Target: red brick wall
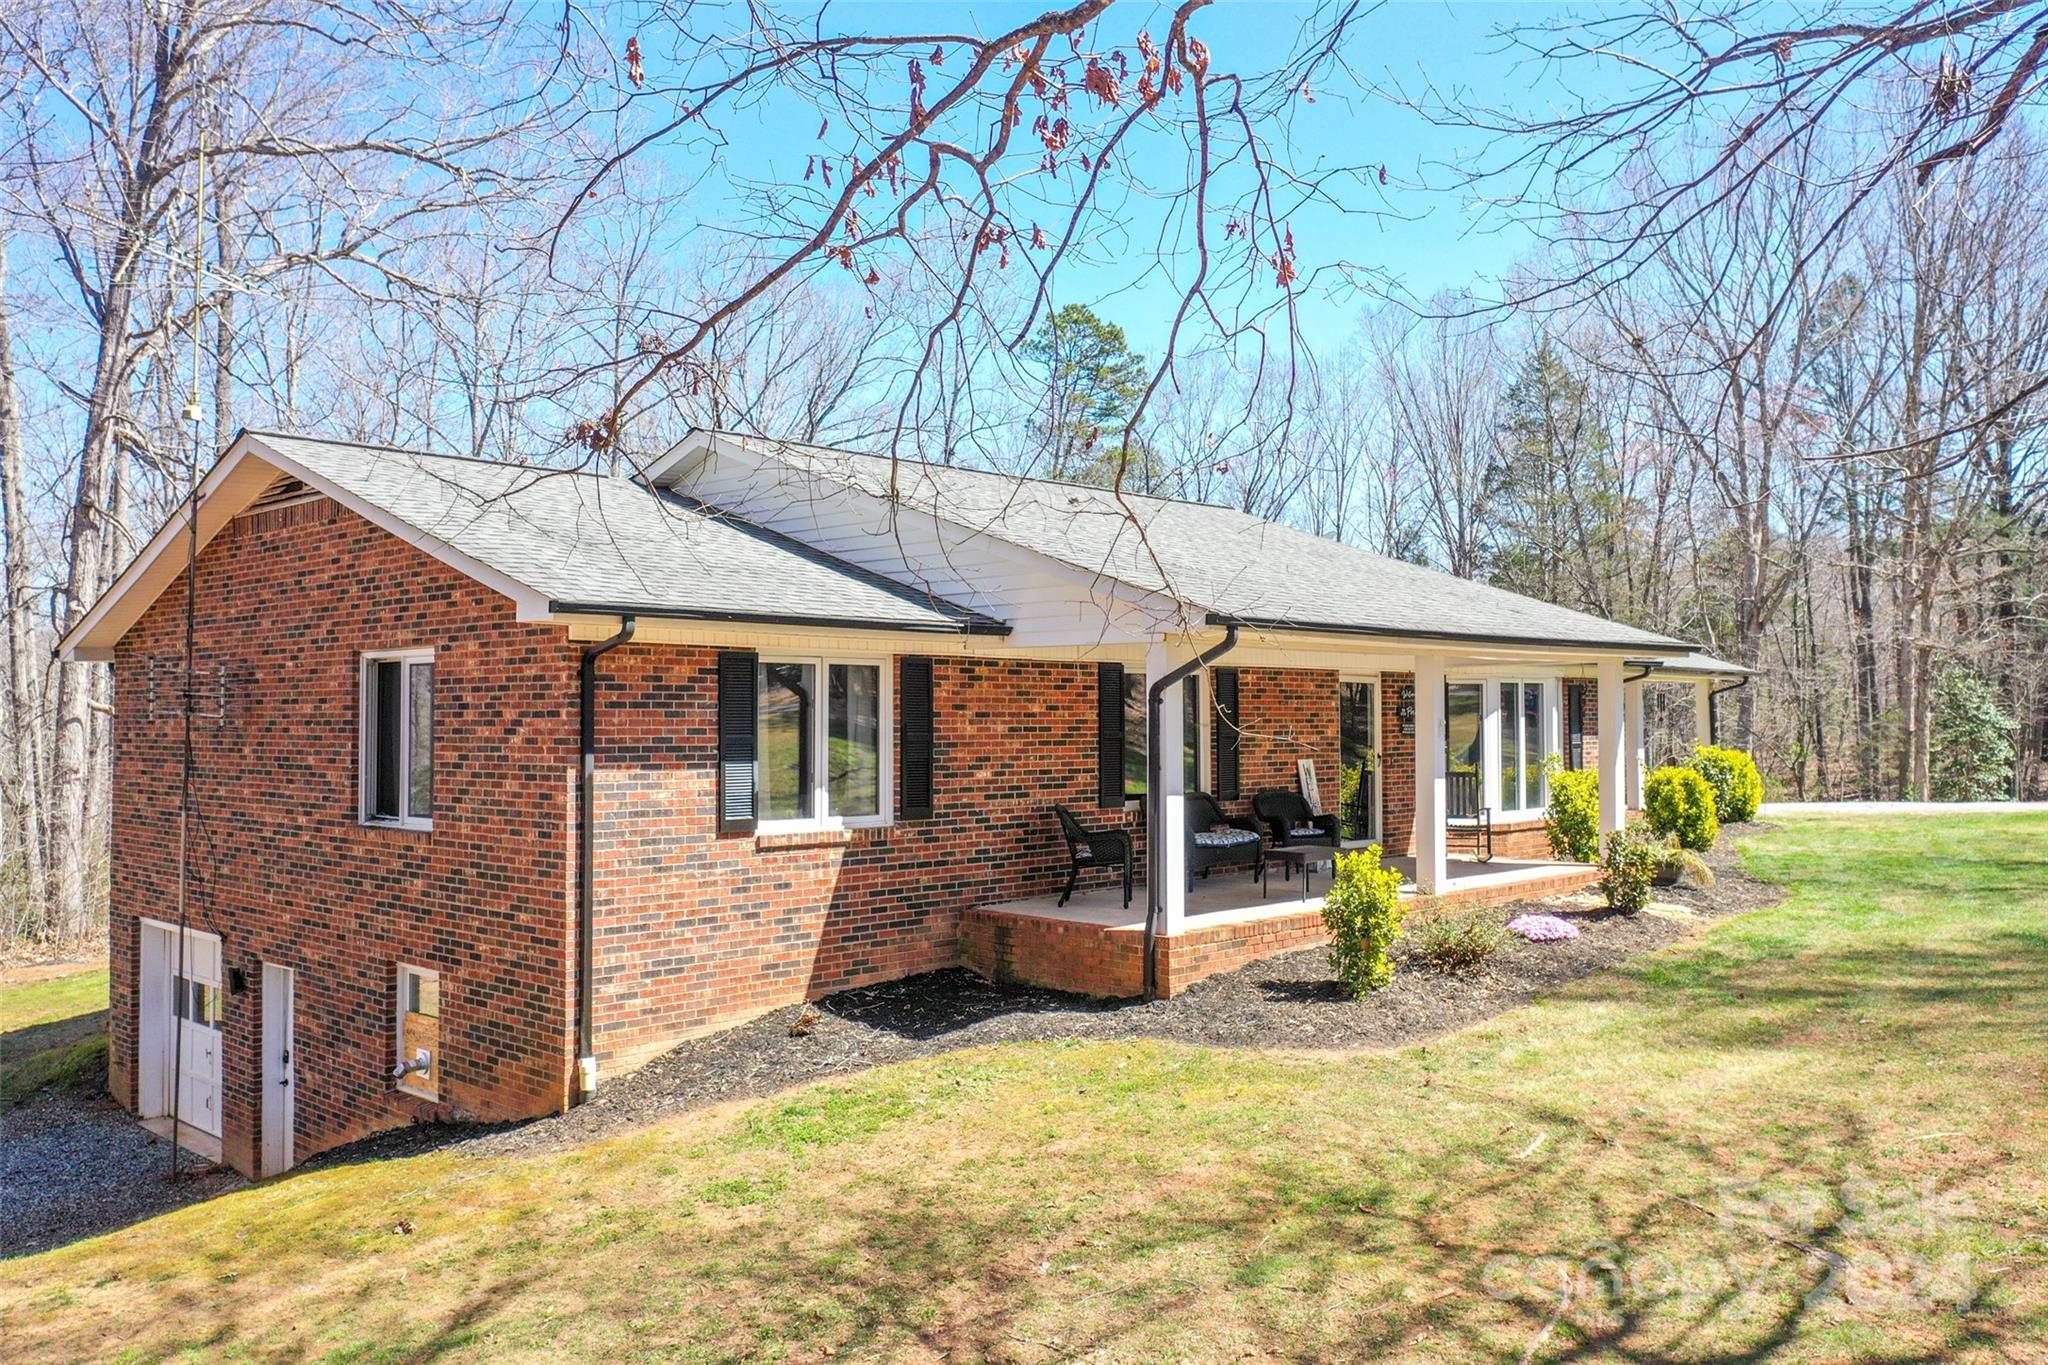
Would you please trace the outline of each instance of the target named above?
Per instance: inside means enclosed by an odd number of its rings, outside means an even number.
[[[1049,806],[1066,802],[1091,826],[1129,823],[1129,815],[1096,808],[1097,676],[1093,664],[934,658],[934,818],[841,835],[721,836],[716,832],[716,650],[635,645],[605,655],[600,718],[597,1003],[600,1061],[615,1074],[688,1037],[806,998],[954,964],[959,959],[959,912],[971,906],[1055,892],[1065,880],[1068,858]],[[1083,885],[1118,880],[1100,872]]]
[[[258,1149],[262,962],[296,968],[297,1148],[301,1156],[437,1110],[396,1090],[386,1076],[395,1059],[395,968],[399,960],[442,971],[443,1113],[495,1119],[559,1108],[571,1070],[569,927],[573,910],[566,830],[573,806],[575,653],[560,628],[517,624],[510,602],[325,500],[234,522],[201,555],[196,609],[202,709],[215,708],[215,667],[226,666],[226,723],[195,722],[197,772],[190,924],[223,937],[223,966],[246,972],[247,991],[225,998],[223,1129],[227,1157],[246,1170]],[[120,1102],[136,1104],[138,918],[176,920],[178,761],[177,673],[182,661],[185,597],[182,580],[152,606],[117,649],[111,869],[112,1085]],[[358,821],[359,653],[409,645],[436,649],[434,828],[429,833],[364,827]],[[148,669],[158,659],[153,717]]]
[[[1234,814],[1250,815],[1252,798],[1263,788],[1298,789],[1298,759],[1313,758],[1324,809],[1335,811],[1339,796],[1340,746],[1338,675],[1335,671],[1245,668],[1239,672],[1239,707],[1242,723],[1240,742],[1240,800],[1224,804]]]
[[[1582,767],[1597,768],[1599,752],[1599,716],[1597,685],[1591,681],[1566,679],[1564,683],[1564,703],[1567,708],[1573,693],[1583,694],[1584,737]],[[1560,710],[1560,727],[1569,726],[1569,709]],[[1568,735],[1560,746],[1569,767],[1570,763]]]
[[[1401,715],[1404,690],[1413,689],[1414,674],[1389,672],[1381,674],[1380,701],[1380,779],[1382,808],[1381,823],[1384,848],[1392,855],[1411,855],[1414,851],[1415,761],[1416,737],[1404,731]]]

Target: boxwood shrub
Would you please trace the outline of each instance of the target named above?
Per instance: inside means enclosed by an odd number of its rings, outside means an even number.
[[[1546,761],[1549,799],[1545,815],[1545,829],[1553,856],[1566,861],[1594,862],[1599,856],[1599,788],[1597,771],[1591,768],[1568,770],[1554,753]]]
[[[1603,873],[1599,885],[1610,909],[1632,914],[1642,909],[1649,899],[1653,880],[1661,864],[1664,848],[1663,841],[1638,824],[1610,835],[1600,863]]]
[[[1711,848],[1718,837],[1719,825],[1713,789],[1700,773],[1689,767],[1668,765],[1652,772],[1644,786],[1645,815],[1651,829],[1657,834],[1675,836],[1683,848],[1701,851]]]
[[[1758,768],[1750,753],[1740,749],[1699,744],[1689,766],[1705,779],[1714,791],[1717,817],[1722,823],[1739,823],[1753,819],[1764,797],[1764,785]]]

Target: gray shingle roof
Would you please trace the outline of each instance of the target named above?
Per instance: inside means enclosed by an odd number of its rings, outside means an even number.
[[[1144,590],[1174,593],[1218,619],[1279,628],[1412,637],[1598,646],[1672,655],[1690,649],[1678,640],[1333,541],[1231,509],[1193,502],[1126,494],[1099,488],[721,433],[754,451],[1009,542],[1090,573],[1098,573]]]
[[[1683,675],[1722,676],[1750,676],[1756,674],[1757,670],[1736,662],[1726,660],[1698,651],[1679,657],[1667,657],[1657,661],[1658,676],[1672,677]]]
[[[550,599],[556,610],[588,609],[729,620],[810,622],[930,631],[1000,632],[1005,626],[984,615],[809,549],[779,534],[631,479],[356,444],[280,433],[250,432],[261,444],[455,550]]]

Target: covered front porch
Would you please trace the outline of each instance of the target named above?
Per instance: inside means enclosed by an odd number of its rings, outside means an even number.
[[[1065,809],[1073,876],[1082,889],[1063,906],[1055,893],[982,904],[962,914],[962,962],[990,976],[1106,996],[1168,994],[1261,957],[1323,942],[1320,904],[1333,872],[1326,858],[1314,871],[1311,894],[1272,865],[1264,892],[1247,865],[1258,848],[1271,864],[1278,848],[1296,860],[1323,839],[1351,847],[1379,844],[1410,895],[1466,908],[1578,890],[1598,879],[1590,864],[1554,861],[1543,822],[1553,762],[1598,772],[1598,834],[1616,831],[1642,803],[1643,687],[1660,669],[1617,643],[1546,644],[1505,639],[1460,641],[1456,650],[1424,642],[1247,628],[1155,638],[1140,657],[1101,665],[1098,788],[1094,802]],[[1705,699],[1716,675],[1706,661],[1678,677]],[[1125,907],[1117,854],[1129,846],[1136,892]],[[1145,968],[1147,917],[1154,929],[1150,986]],[[1711,707],[1700,703],[1698,738],[1707,738]]]
[[[1062,907],[1056,895],[978,907],[963,914],[960,933],[963,964],[989,978],[1113,998],[1142,994],[1145,899],[1142,886],[1125,907],[1120,886],[1079,892]],[[1185,892],[1179,929],[1158,939],[1157,991],[1171,997],[1199,980],[1275,954],[1324,943],[1321,908],[1333,869],[1327,864],[1286,881],[1275,867],[1263,885],[1243,870],[1218,870]],[[1590,885],[1600,874],[1590,865],[1544,860],[1496,858],[1487,862],[1451,856],[1433,902],[1440,907],[1465,909],[1566,893]],[[1385,861],[1402,872],[1404,898],[1418,899],[1414,857],[1396,856]]]

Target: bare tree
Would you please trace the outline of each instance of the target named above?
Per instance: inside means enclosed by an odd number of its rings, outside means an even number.
[[[1430,552],[1451,572],[1465,578],[1480,576],[1490,547],[1486,494],[1496,455],[1501,377],[1494,330],[1485,320],[1472,321],[1462,300],[1445,296],[1431,301],[1431,316],[1418,318],[1389,309],[1370,322],[1366,341],[1389,406],[1390,448],[1419,471]]]
[[[138,386],[179,340],[199,335],[200,319],[167,286],[189,238],[202,141],[209,145],[217,227],[233,238],[199,307],[211,313],[233,296],[253,297],[293,276],[315,271],[347,288],[432,288],[434,282],[408,275],[403,245],[449,215],[517,189],[521,176],[493,155],[533,114],[526,102],[494,93],[459,102],[452,69],[507,38],[498,14],[452,3],[350,6],[318,0],[172,0],[144,5],[108,0],[80,5],[36,2],[0,14],[0,31],[24,109],[0,212],[56,252],[59,280],[92,334],[90,381],[74,386],[77,436],[64,533],[66,556],[57,626],[66,629],[89,610],[130,545],[122,517],[131,477],[176,481],[186,436],[138,422]],[[92,918],[86,886],[96,749],[92,705],[104,670],[74,665],[59,670],[47,815],[54,918],[62,932],[80,932]],[[234,320],[225,316],[216,337],[232,351]]]
[[[1198,335],[1221,347],[1266,329],[1282,357],[1295,356],[1293,297],[1307,276],[1290,229],[1291,214],[1308,203],[1352,208],[1377,178],[1375,165],[1292,171],[1283,156],[1285,120],[1331,66],[1364,7],[1335,0],[1308,15],[1294,53],[1268,69],[1238,70],[1199,35],[1207,0],[1187,0],[1163,16],[1156,35],[1111,15],[1111,0],[1085,0],[1034,14],[991,36],[951,30],[865,31],[752,5],[738,31],[705,27],[690,6],[664,6],[622,63],[622,145],[597,159],[576,206],[602,193],[648,148],[699,147],[753,203],[750,269],[719,302],[664,339],[612,409],[579,428],[584,443],[601,451],[618,443],[618,420],[647,387],[676,371],[708,370],[717,333],[787,283],[837,271],[882,295],[927,288],[943,304],[921,320],[898,405],[898,433],[913,430],[931,399],[924,377],[952,344],[977,353],[972,333],[1018,348],[1046,314],[1064,264],[1086,260],[1104,223],[1140,200],[1158,220],[1159,248],[1140,271],[1176,299],[1166,338],[1119,444],[1129,458],[1147,410]],[[800,184],[762,181],[719,161],[718,125],[739,110],[769,108],[785,127],[817,123],[816,148]],[[557,240],[580,210],[572,206],[557,226]]]

